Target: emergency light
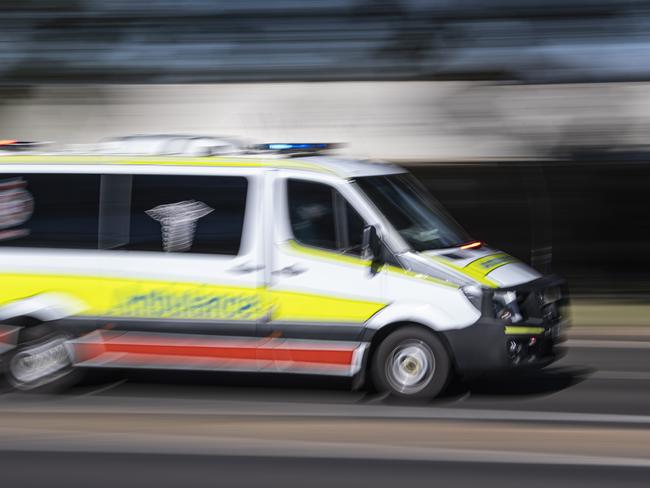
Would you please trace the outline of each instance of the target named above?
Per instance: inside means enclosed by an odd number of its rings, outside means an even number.
[[[303,153],[308,152],[317,152],[329,150],[340,147],[340,144],[324,143],[266,143],[264,144],[258,144],[253,146],[253,149],[261,151],[288,152],[286,153],[301,152]]]

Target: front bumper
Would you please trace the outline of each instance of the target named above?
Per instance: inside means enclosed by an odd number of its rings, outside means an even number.
[[[510,324],[494,317],[492,298],[489,293],[484,294],[482,317],[474,324],[464,329],[448,331],[443,333],[454,359],[456,370],[462,374],[505,371],[528,368],[541,368],[551,363],[561,355],[557,345],[565,339],[564,334],[568,326],[568,289],[564,280],[556,276],[547,276],[516,287],[500,289],[517,291],[519,306],[525,320],[515,324]],[[550,302],[548,299],[547,290],[560,290]]]
[[[481,318],[472,326],[458,330],[446,331],[442,333],[451,350],[456,371],[461,374],[470,374],[499,372],[531,368],[541,368],[551,363],[560,356],[557,346],[563,339],[562,329],[566,324],[560,323],[545,327],[533,326],[518,324],[514,326],[506,325],[500,320],[488,318]]]

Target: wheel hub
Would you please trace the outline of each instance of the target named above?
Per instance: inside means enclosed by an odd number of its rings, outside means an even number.
[[[386,366],[387,377],[392,387],[401,392],[406,393],[414,393],[424,388],[430,381],[435,371],[435,359],[432,351],[424,342],[418,341],[408,341],[397,346],[389,356]]]
[[[65,345],[65,338],[57,338],[32,347],[26,348],[16,353],[11,359],[9,363],[9,369],[12,376],[17,387],[23,387],[27,385],[41,384],[46,379],[52,375],[60,372],[72,363]]]

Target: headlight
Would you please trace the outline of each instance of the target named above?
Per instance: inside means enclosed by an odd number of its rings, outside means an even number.
[[[466,297],[478,311],[482,311],[482,303],[483,293],[481,287],[474,285],[468,285],[461,288],[462,291]]]
[[[516,323],[522,320],[522,316],[519,309],[516,292],[512,291],[496,291],[493,298],[494,302],[494,308],[496,317],[509,323]]]

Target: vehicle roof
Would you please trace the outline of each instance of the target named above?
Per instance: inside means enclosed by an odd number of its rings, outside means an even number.
[[[69,155],[63,154],[41,155],[15,155],[0,156],[0,165],[16,165],[20,164],[39,165],[122,165],[217,167],[271,168],[303,170],[308,172],[327,173],[344,178],[400,173],[406,171],[400,167],[389,163],[363,160],[345,159],[326,156],[315,156],[291,158],[279,158],[263,154],[234,157],[177,157],[155,156],[148,157],[119,155]]]

